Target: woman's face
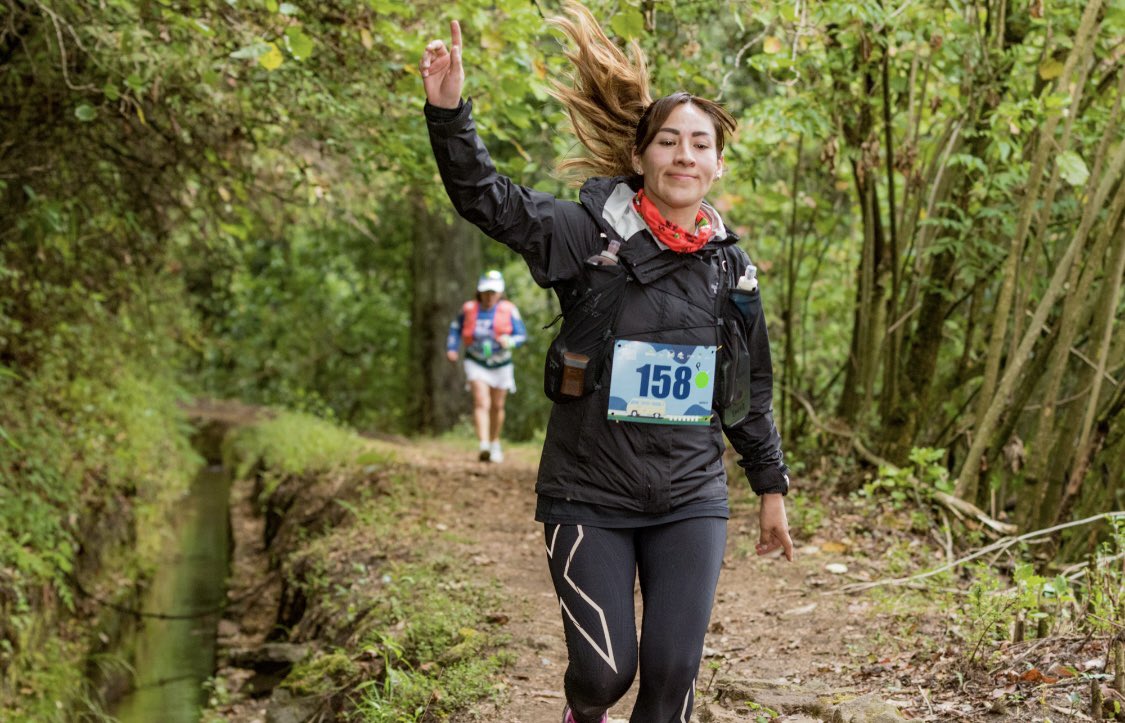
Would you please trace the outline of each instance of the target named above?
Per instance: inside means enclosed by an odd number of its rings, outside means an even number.
[[[501,293],[494,291],[485,291],[479,292],[480,296],[480,303],[483,308],[489,309],[496,305],[500,299]]]
[[[715,179],[722,174],[723,160],[716,148],[715,123],[711,116],[690,103],[682,103],[671,112],[642,154],[634,154],[635,169],[643,175],[646,194],[666,218],[689,230],[694,226],[695,217],[705,196],[709,191]]]

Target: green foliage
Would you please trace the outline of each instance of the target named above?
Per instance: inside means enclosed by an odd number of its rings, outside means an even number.
[[[168,349],[139,322],[129,334],[108,321],[75,323],[41,336],[49,347],[75,345],[85,352],[78,357],[54,353],[44,358],[36,373],[27,377],[11,374],[0,375],[0,392],[8,402],[0,414],[0,562],[0,690],[0,718],[57,720],[76,703],[74,680],[82,676],[87,640],[69,620],[81,601],[74,578],[110,597],[128,593],[120,584],[121,575],[138,575],[151,566],[162,543],[159,533],[173,501],[185,492],[200,461],[189,445],[190,430],[178,405],[182,392],[166,371],[150,366],[152,357]],[[148,313],[173,323],[175,315],[154,305]],[[109,590],[100,591],[103,576],[116,581]],[[119,319],[136,318],[123,309]]]
[[[409,345],[407,324],[403,323],[408,307],[401,302],[407,289],[396,283],[393,287],[375,271],[389,255],[337,232],[311,236],[299,231],[282,240],[247,242],[225,290],[225,313],[214,318],[210,330],[216,339],[200,360],[199,384],[248,401],[279,405],[362,424],[375,422],[382,426],[401,426],[410,367],[399,362]]]
[[[753,701],[745,701],[743,705],[747,708],[755,723],[767,723],[780,717],[780,713],[766,706]]]
[[[895,509],[902,509],[910,502],[930,501],[934,491],[951,492],[953,487],[947,470],[941,462],[945,455],[945,450],[926,448],[914,448],[909,457],[912,467],[894,468],[880,468],[878,477],[866,484],[856,493],[860,497],[874,500],[885,496]]]
[[[340,650],[314,656],[296,666],[285,679],[283,686],[298,696],[325,695],[337,692],[344,683],[355,676],[358,671],[357,667],[348,655]]]
[[[1018,607],[1018,597],[1001,594],[1002,586],[1000,578],[987,566],[979,565],[975,568],[973,581],[966,599],[959,609],[957,620],[963,625],[962,637],[964,641],[963,655],[966,665],[971,666],[980,663],[982,648],[986,642],[992,643],[1007,638],[1007,624],[1013,621]]]
[[[1004,580],[993,570],[982,563],[974,568],[972,582],[966,599],[958,609],[956,620],[961,628],[965,646],[962,655],[967,665],[971,666],[985,663],[990,652],[996,644],[1007,639],[1010,631],[1026,623],[1028,633],[1036,632],[1045,637],[1060,629],[1068,623],[1073,624],[1077,602],[1077,593],[1067,578],[1059,574],[1051,579],[1036,574],[1031,564],[1018,562],[1012,575],[1013,587],[1004,587]]]
[[[525,184],[574,198],[550,169],[555,158],[576,152],[548,83],[568,66],[543,18],[559,5],[508,0],[299,5],[274,1],[179,3],[51,1],[5,5],[0,67],[4,73],[0,168],[0,391],[8,403],[0,413],[0,656],[6,696],[20,656],[38,646],[44,610],[76,605],[66,576],[99,510],[126,510],[121,530],[158,528],[161,502],[182,487],[192,464],[182,420],[172,407],[182,388],[277,405],[367,428],[411,430],[409,381],[425,361],[412,357],[411,304],[420,287],[412,252],[419,234],[452,215],[430,157],[415,63],[422,48],[456,16],[465,27],[467,83],[480,127],[500,169]],[[1125,25],[1120,3],[1107,3],[1079,104],[1054,86],[1085,3],[1061,0],[1041,19],[1022,6],[1009,12],[1002,37],[989,37],[979,7],[921,3],[626,3],[591,0],[589,6],[619,40],[636,39],[649,54],[655,93],[684,89],[721,99],[742,123],[726,149],[729,172],[711,199],[758,264],[777,367],[779,420],[798,434],[805,417],[788,395],[796,391],[824,410],[866,384],[849,422],[870,440],[894,436],[913,410],[919,424],[882,452],[930,488],[950,489],[934,447],[959,460],[988,326],[1023,199],[1040,130],[1051,117],[1073,120],[1070,143],[1050,160],[1062,181],[1052,201],[1034,212],[1047,223],[1026,251],[1025,307],[1042,297],[1049,274],[1041,273],[1072,238],[1088,198],[1100,137],[1112,125],[1114,52]],[[556,301],[531,283],[519,259],[490,244],[483,260],[503,268],[533,336],[516,358],[520,391],[509,403],[508,431],[517,439],[541,436],[550,406],[537,390]],[[315,469],[364,454],[359,443],[322,430],[305,440],[308,424],[277,420],[242,439],[245,455],[267,454],[272,470]],[[859,338],[866,235],[884,234],[875,323],[887,339]],[[903,473],[882,473],[864,494],[902,506],[928,499]],[[928,399],[911,388],[910,356],[932,331],[939,341]],[[1120,444],[1111,437],[1096,465],[1111,503],[1121,471]],[[916,311],[931,293],[946,301],[936,324],[923,325]],[[881,358],[867,380],[849,380],[847,361]],[[1075,364],[1065,370],[1065,395],[1085,388]],[[859,187],[872,178],[875,203],[865,215]],[[1020,415],[1013,430],[1026,440],[1034,415]],[[810,504],[798,515],[809,530],[819,523]],[[891,226],[900,234],[894,251],[886,244]]]
[[[788,515],[791,527],[796,530],[801,539],[808,539],[815,535],[825,521],[826,508],[811,495],[797,491],[789,496]]]
[[[371,443],[332,422],[306,414],[282,411],[266,421],[242,427],[229,434],[224,452],[239,476],[245,476],[250,466],[260,461],[267,471],[277,475],[310,474],[358,464],[384,464],[387,460],[385,456],[372,450]]]
[[[497,641],[494,636],[478,629],[483,612],[500,602],[497,591],[449,578],[450,569],[441,562],[424,566],[410,565],[388,569],[385,575],[385,598],[375,611],[381,630],[373,630],[362,646],[382,658],[386,669],[383,680],[364,687],[358,710],[362,720],[383,723],[421,720],[428,714],[439,718],[466,707],[477,700],[499,694],[494,677],[509,662],[508,657],[496,650]]]
[[[1091,630],[1102,635],[1116,635],[1125,623],[1125,537],[1125,520],[1121,517],[1114,517],[1110,519],[1111,529],[1110,539],[1101,544],[1086,569],[1086,593],[1085,618]]]

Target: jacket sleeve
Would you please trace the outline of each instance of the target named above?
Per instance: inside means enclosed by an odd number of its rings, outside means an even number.
[[[577,275],[597,236],[593,220],[578,203],[556,199],[553,195],[521,186],[497,172],[487,151],[477,132],[471,113],[471,101],[466,101],[455,111],[436,108],[427,103],[425,111],[433,152],[446,190],[457,212],[492,238],[512,248],[525,259],[536,282],[545,287],[573,278]]]
[[[775,425],[772,413],[773,372],[764,311],[760,302],[756,307],[756,312],[747,325],[746,338],[752,372],[751,377],[751,403],[749,413],[734,425],[723,424],[723,429],[732,445],[740,456],[739,464],[745,472],[755,494],[778,493],[787,494],[789,487],[788,467],[784,462],[780,435]]]

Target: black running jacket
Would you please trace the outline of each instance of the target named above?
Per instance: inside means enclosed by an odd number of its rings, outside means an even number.
[[[660,246],[642,222],[624,210],[641,179],[592,177],[582,186],[577,204],[519,185],[497,172],[476,130],[468,100],[455,112],[426,105],[426,116],[433,150],[446,191],[459,214],[523,257],[538,285],[554,289],[564,307],[588,285],[586,259],[606,248],[603,233],[617,234],[625,241],[619,253],[623,269],[634,277],[617,324],[618,338],[637,338],[671,344],[716,345],[722,290],[732,287],[750,261],[745,253],[720,253],[719,248],[738,242],[720,223],[712,240],[696,253],[681,254]],[[644,513],[665,514],[688,504],[727,498],[727,480],[723,463],[724,433],[741,457],[739,462],[756,494],[788,492],[789,479],[772,413],[772,372],[765,321],[757,298],[745,341],[753,364],[751,412],[733,425],[724,424],[717,412],[708,427],[627,423],[607,420],[610,382],[577,401],[552,405],[535,489],[540,495]]]

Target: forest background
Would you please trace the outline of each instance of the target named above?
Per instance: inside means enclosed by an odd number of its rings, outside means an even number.
[[[0,7],[0,661],[5,681],[35,668],[36,656],[67,655],[68,638],[55,632],[74,605],[74,575],[126,570],[144,560],[145,527],[185,485],[193,454],[178,401],[203,394],[304,410],[374,433],[433,434],[462,424],[468,397],[442,352],[447,326],[483,268],[500,268],[532,334],[516,361],[521,391],[510,399],[507,433],[517,440],[541,436],[550,404],[537,390],[557,301],[532,283],[520,260],[454,217],[430,154],[416,63],[424,44],[461,20],[473,113],[500,169],[525,184],[573,198],[576,190],[554,172],[556,160],[579,152],[549,85],[568,71],[559,37],[544,20],[561,9],[555,0],[317,2],[105,0],[101,2],[4,0]],[[1125,80],[1125,4],[1095,0],[698,1],[592,0],[587,4],[619,42],[637,42],[648,55],[656,94],[683,89],[722,101],[741,123],[726,151],[728,172],[710,198],[758,264],[774,353],[776,413],[796,475],[828,474],[848,485],[875,466],[900,470],[899,484],[963,500],[1023,531],[1122,507],[1125,449],[1125,335],[1120,333],[1125,256],[1122,103]],[[1083,529],[1061,541],[1063,556],[1084,554],[1091,538]]]

